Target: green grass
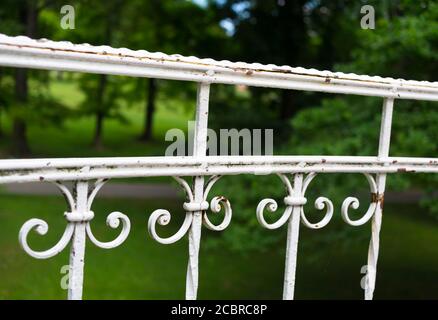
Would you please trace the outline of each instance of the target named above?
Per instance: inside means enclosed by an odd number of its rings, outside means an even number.
[[[68,119],[59,126],[49,126],[30,122],[27,134],[33,157],[60,157],[125,156],[161,156],[165,154],[166,147],[171,143],[164,140],[167,129],[178,128],[187,131],[187,121],[193,120],[193,112],[196,100],[184,100],[159,96],[157,103],[157,109],[154,116],[153,137],[152,141],[145,143],[137,140],[143,128],[144,116],[144,106],[142,102],[134,103],[129,107],[123,108],[121,112],[129,123],[123,123],[116,119],[108,119],[104,120],[103,139],[104,148],[99,150],[92,147],[92,142],[96,120],[91,116],[85,116],[80,118]],[[83,101],[83,96],[76,83],[70,79],[61,81],[52,81],[50,85],[50,91],[57,100],[71,108],[75,109]],[[4,151],[2,157],[9,157],[8,150],[11,150],[11,140],[8,135],[11,130],[11,119],[7,114],[2,116],[2,127],[7,135],[0,140],[0,149]]]
[[[183,214],[180,204],[167,201],[108,199],[97,199],[94,206],[96,217],[91,225],[98,239],[109,240],[118,233],[106,227],[104,221],[107,214],[115,210],[121,210],[129,216],[132,222],[131,234],[122,246],[109,250],[100,249],[88,242],[86,249],[84,291],[84,299],[178,299],[184,297],[185,276],[188,253],[186,239],[172,245],[161,245],[152,240],[147,233],[146,224],[150,213],[155,209],[165,207],[173,213],[171,225],[160,230],[161,234],[168,235],[179,227]],[[29,242],[33,248],[42,250],[54,244],[61,235],[66,224],[61,214],[65,209],[62,197],[44,197],[0,195],[0,220],[2,224],[0,236],[0,299],[65,299],[66,293],[60,286],[60,268],[68,262],[68,249],[57,256],[47,260],[36,260],[26,255],[19,246],[17,236],[20,227],[28,218],[35,217],[45,219],[49,224],[49,233],[45,236],[31,234]],[[416,206],[398,206],[388,205],[385,212],[382,235],[376,294],[375,298],[438,298],[438,248],[433,244],[438,243],[438,224],[423,215]],[[365,263],[370,226],[355,228],[335,223],[325,229],[316,231],[303,229],[300,237],[296,289],[296,299],[362,299],[360,267]],[[265,251],[242,254],[231,252],[220,243],[217,250],[201,244],[199,299],[281,299],[285,246],[283,242]],[[203,228],[203,239],[221,236]],[[333,227],[337,229],[339,237],[327,237]],[[285,232],[284,228],[280,230],[267,232]]]
[[[438,248],[432,245],[438,238],[438,223],[419,207],[415,205],[401,205],[387,204],[384,213],[381,235],[380,251],[377,276],[376,299],[438,299]],[[344,225],[339,230],[338,239],[324,238],[323,232],[328,232],[337,225],[329,225],[326,230],[321,230],[319,242],[313,230],[307,230],[301,239],[300,247],[301,262],[298,266],[297,275],[297,297],[304,298],[321,298],[352,299],[361,298],[363,293],[359,291],[360,268],[366,260],[370,230],[370,223],[364,226],[354,227]],[[319,256],[314,253],[319,251],[325,252]]]

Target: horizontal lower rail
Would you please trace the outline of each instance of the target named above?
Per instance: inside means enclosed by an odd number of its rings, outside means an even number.
[[[351,173],[384,173],[407,172],[427,173],[438,172],[438,158],[421,158],[391,157],[385,158],[353,156],[213,156],[211,157],[171,157],[93,158],[33,159],[9,160],[0,160],[0,183],[43,181],[82,180],[105,178],[150,177],[159,176],[194,176],[217,175],[252,174],[260,175],[274,173],[321,172],[332,173],[340,172]]]

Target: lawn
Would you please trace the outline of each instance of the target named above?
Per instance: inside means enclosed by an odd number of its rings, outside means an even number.
[[[184,297],[185,276],[187,259],[187,240],[182,240],[174,245],[162,245],[155,242],[147,235],[146,224],[150,213],[155,209],[164,207],[174,213],[171,226],[161,229],[163,235],[176,230],[183,216],[180,204],[162,200],[150,200],[96,199],[94,207],[97,216],[92,223],[96,236],[104,240],[109,240],[118,233],[107,228],[104,221],[109,212],[119,210],[128,215],[132,222],[131,234],[122,246],[111,250],[98,249],[91,243],[87,244],[85,262],[84,299],[178,299]],[[55,243],[62,233],[65,224],[62,213],[65,209],[62,197],[43,197],[0,195],[0,218],[2,222],[0,237],[0,299],[64,299],[67,292],[60,287],[61,267],[68,263],[68,249],[57,256],[47,260],[36,260],[26,255],[19,246],[17,237],[20,227],[28,218],[35,217],[45,219],[49,224],[49,233],[45,236],[31,234],[30,243],[35,249],[44,249]],[[403,206],[387,205],[384,219],[376,294],[375,298],[438,298],[438,247],[432,244],[438,243],[438,224],[429,218],[415,206]],[[334,228],[339,228],[338,222],[334,222],[325,229],[317,231],[303,229],[300,239],[296,287],[296,299],[362,299],[360,267],[365,263],[369,234],[369,224],[363,227],[355,228],[343,225],[337,237],[327,237]],[[199,299],[281,299],[284,256],[284,241],[271,248],[256,252],[236,253],[219,244],[218,250],[201,244]],[[203,228],[203,239],[221,236]],[[286,232],[285,227],[280,230],[267,232]],[[240,214],[235,207],[234,215]]]
[[[195,98],[184,100],[178,98],[166,97],[158,95],[157,102],[157,108],[154,116],[153,135],[153,140],[147,143],[137,140],[143,128],[144,118],[144,106],[142,102],[135,102],[120,111],[128,122],[124,123],[116,119],[108,119],[104,120],[103,139],[104,148],[96,149],[92,146],[92,142],[95,124],[95,119],[91,116],[67,119],[61,125],[43,125],[34,122],[29,124],[27,136],[33,157],[61,157],[126,156],[161,156],[165,154],[166,147],[172,142],[165,142],[165,135],[168,129],[179,128],[187,132],[187,122],[194,119]],[[57,100],[72,109],[77,109],[83,98],[82,94],[78,87],[77,82],[70,80],[52,81],[50,85],[50,91]],[[10,157],[7,150],[11,150],[11,140],[8,136],[12,126],[10,117],[6,114],[1,116],[1,126],[7,135],[0,140],[0,148],[3,158]]]

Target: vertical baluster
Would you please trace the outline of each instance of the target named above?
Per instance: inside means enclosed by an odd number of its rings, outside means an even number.
[[[74,224],[74,230],[70,253],[70,270],[69,275],[68,298],[70,300],[82,300],[83,279],[86,233],[86,226],[87,222],[82,221],[80,222],[70,222]],[[76,207],[71,210],[75,210],[75,214],[81,215],[88,211],[87,205],[88,197],[88,181],[77,181],[74,186],[74,194]]]
[[[376,279],[376,272],[379,249],[379,238],[382,220],[382,213],[386,180],[386,174],[377,174],[376,178],[377,190],[377,204],[376,211],[372,219],[371,232],[371,238],[368,252],[367,279],[365,290],[365,299],[370,301],[373,297]],[[394,98],[386,98],[384,101],[382,115],[379,143],[378,158],[386,158],[389,154],[392,121]]]
[[[192,213],[193,215],[193,220],[189,232],[189,257],[186,282],[186,300],[195,300],[197,296],[198,282],[198,260],[201,236],[202,218],[202,211],[196,211]],[[207,139],[208,111],[210,84],[208,83],[198,83],[196,114],[196,123],[194,135],[194,147],[193,156],[197,157],[206,155]],[[194,178],[194,201],[200,204],[203,200],[204,184],[204,177],[200,176]]]
[[[283,292],[283,300],[294,300],[294,294],[296,271],[297,255],[299,235],[300,218],[301,210],[301,205],[294,205],[292,209],[291,215],[289,219],[287,235],[286,260],[285,265],[285,272]],[[302,196],[301,192],[302,190],[303,178],[303,174],[297,172],[294,177],[293,197],[298,198]]]

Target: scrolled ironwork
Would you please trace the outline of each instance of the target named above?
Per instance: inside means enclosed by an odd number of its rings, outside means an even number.
[[[111,241],[105,242],[98,241],[92,232],[90,225],[90,221],[94,218],[94,213],[91,209],[91,205],[98,192],[108,179],[100,179],[95,182],[94,186],[87,195],[85,206],[86,210],[78,210],[78,200],[73,196],[68,187],[59,182],[54,183],[59,189],[65,198],[69,208],[70,209],[63,214],[68,223],[63,234],[58,242],[52,248],[42,251],[36,251],[30,248],[28,241],[28,235],[34,229],[38,234],[43,235],[47,234],[49,228],[46,221],[39,219],[33,218],[24,223],[19,232],[19,242],[24,251],[32,257],[40,259],[46,259],[54,256],[65,249],[65,248],[71,241],[77,223],[85,223],[86,233],[92,243],[101,248],[110,249],[118,246],[124,242],[128,236],[130,231],[130,221],[128,217],[120,212],[113,212],[108,216],[106,221],[108,226],[114,229],[119,227],[121,221],[123,225],[122,230],[117,238]]]
[[[207,201],[208,195],[212,187],[220,178],[220,176],[212,176],[207,182],[204,188],[204,196],[202,202],[195,202],[192,188],[189,185],[186,180],[180,177],[174,177],[174,178],[184,190],[188,201],[183,203],[183,208],[186,212],[186,214],[182,225],[174,235],[166,238],[159,236],[156,229],[157,224],[162,225],[168,225],[171,219],[171,214],[168,210],[162,209],[158,209],[153,212],[149,218],[148,223],[148,231],[152,238],[158,242],[164,244],[171,244],[176,242],[186,235],[192,224],[194,212],[202,212],[203,224],[209,229],[215,231],[222,231],[230,224],[232,216],[232,211],[230,203],[225,197],[221,196],[213,198],[210,203]],[[214,213],[219,213],[222,209],[224,207],[224,218],[220,224],[218,225],[213,224],[208,217],[207,212],[209,209]]]
[[[343,202],[341,209],[341,215],[344,221],[348,224],[352,226],[359,226],[364,224],[369,221],[374,214],[375,213],[378,202],[373,199],[372,200],[366,212],[360,219],[356,220],[351,219],[348,212],[350,207],[354,209],[358,209],[360,204],[359,200],[355,197],[347,197]],[[366,177],[369,184],[371,194],[377,194],[377,186],[374,177],[370,174],[364,172],[364,176]]]

